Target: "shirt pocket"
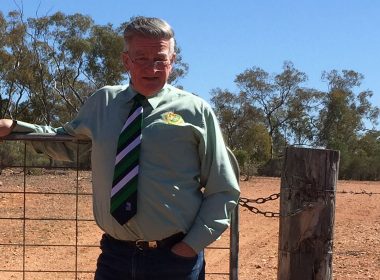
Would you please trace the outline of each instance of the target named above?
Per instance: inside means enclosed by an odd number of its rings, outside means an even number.
[[[161,120],[159,120],[144,128],[142,132],[142,137],[141,152],[148,161],[155,161],[156,164],[160,163],[171,167],[176,166],[180,169],[184,168],[188,168],[191,166],[199,166],[198,148],[199,140],[199,136],[196,129],[193,125],[186,123],[179,125],[168,124]]]
[[[142,133],[144,142],[149,145],[155,146],[161,148],[168,145],[181,146],[183,147],[191,145],[195,145],[199,142],[198,135],[196,127],[191,124],[187,123],[179,124],[173,124],[167,123],[162,120],[158,120],[148,125],[148,126],[143,129]]]

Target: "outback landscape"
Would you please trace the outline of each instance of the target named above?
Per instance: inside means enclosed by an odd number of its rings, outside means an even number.
[[[98,253],[98,242],[102,233],[92,220],[91,191],[91,172],[52,170],[28,175],[24,178],[22,170],[12,169],[4,169],[0,177],[0,280],[27,279],[34,280],[41,279],[76,279],[92,279]],[[339,280],[360,279],[380,280],[380,182],[356,181],[339,181],[337,186],[333,260],[333,278]],[[245,207],[239,207],[240,218],[239,279],[243,280],[264,279],[277,279],[277,262],[279,218],[270,218],[255,214]],[[229,231],[206,252],[207,264],[207,280],[228,279],[229,257],[229,249],[214,249],[214,247],[229,247]],[[280,178],[257,177],[250,180],[241,182],[242,197],[253,199],[269,196],[280,191]],[[251,204],[262,211],[279,212],[279,199],[261,204]]]

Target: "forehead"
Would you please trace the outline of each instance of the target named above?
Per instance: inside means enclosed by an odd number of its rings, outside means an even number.
[[[128,45],[128,49],[130,53],[135,54],[156,53],[160,53],[169,54],[170,46],[170,40],[166,39],[153,38],[138,36],[134,36],[136,37],[131,38]]]

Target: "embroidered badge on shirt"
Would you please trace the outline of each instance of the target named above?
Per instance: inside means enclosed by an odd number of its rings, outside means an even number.
[[[184,122],[183,118],[179,115],[172,112],[168,112],[164,114],[163,115],[163,119],[167,124],[176,125],[183,125],[184,123]]]

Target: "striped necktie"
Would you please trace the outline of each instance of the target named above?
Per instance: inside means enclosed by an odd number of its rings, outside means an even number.
[[[141,129],[143,113],[143,108],[141,102],[144,97],[140,95],[136,95],[134,98],[134,103],[126,121],[121,131],[118,142],[114,173],[111,195],[111,215],[122,225],[124,224],[136,214],[137,208],[137,189],[138,181],[139,163],[140,145],[142,136],[141,133]]]

